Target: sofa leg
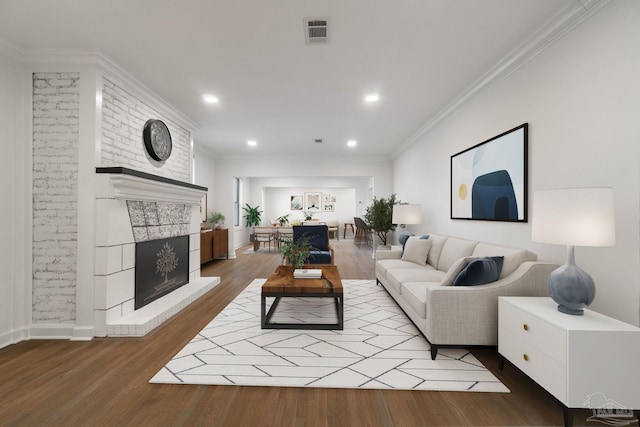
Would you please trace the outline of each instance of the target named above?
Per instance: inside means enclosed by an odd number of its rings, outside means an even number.
[[[430,348],[431,358],[433,360],[435,360],[437,355],[438,349],[436,345],[432,344],[430,344]]]

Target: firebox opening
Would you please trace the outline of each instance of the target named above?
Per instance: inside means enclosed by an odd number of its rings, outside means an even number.
[[[181,236],[136,243],[135,294],[134,306],[136,310],[188,283],[189,271],[189,235]]]

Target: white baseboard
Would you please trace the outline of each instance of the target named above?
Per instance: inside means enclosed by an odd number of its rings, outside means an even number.
[[[73,341],[89,341],[93,339],[96,335],[96,331],[95,327],[91,326],[77,326],[73,328],[73,334],[70,340]]]
[[[28,339],[71,339],[73,335],[73,331],[76,326],[73,324],[32,324],[29,328],[29,334]]]
[[[28,332],[26,328],[22,328],[18,329],[14,329],[1,334],[0,335],[0,348],[3,348],[21,341],[28,339]]]

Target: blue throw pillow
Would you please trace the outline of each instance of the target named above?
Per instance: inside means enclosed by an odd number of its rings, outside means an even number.
[[[404,247],[409,237],[413,235],[412,233],[406,232],[402,232],[398,237],[399,243]]]
[[[490,283],[498,280],[502,269],[504,258],[503,256],[498,256],[494,257],[487,257],[478,259],[470,262],[458,275],[454,281],[453,285],[464,286],[470,286]]]

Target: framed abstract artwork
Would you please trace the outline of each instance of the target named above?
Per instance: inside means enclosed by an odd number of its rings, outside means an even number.
[[[310,193],[305,193],[304,208],[305,211],[313,212],[317,212],[321,211],[321,197],[322,193],[318,192],[308,192]]]
[[[465,150],[451,156],[451,207],[451,219],[461,219],[518,222],[527,222],[528,174],[528,122]]]
[[[290,207],[292,211],[303,210],[303,196],[301,195],[292,195],[290,198]]]

